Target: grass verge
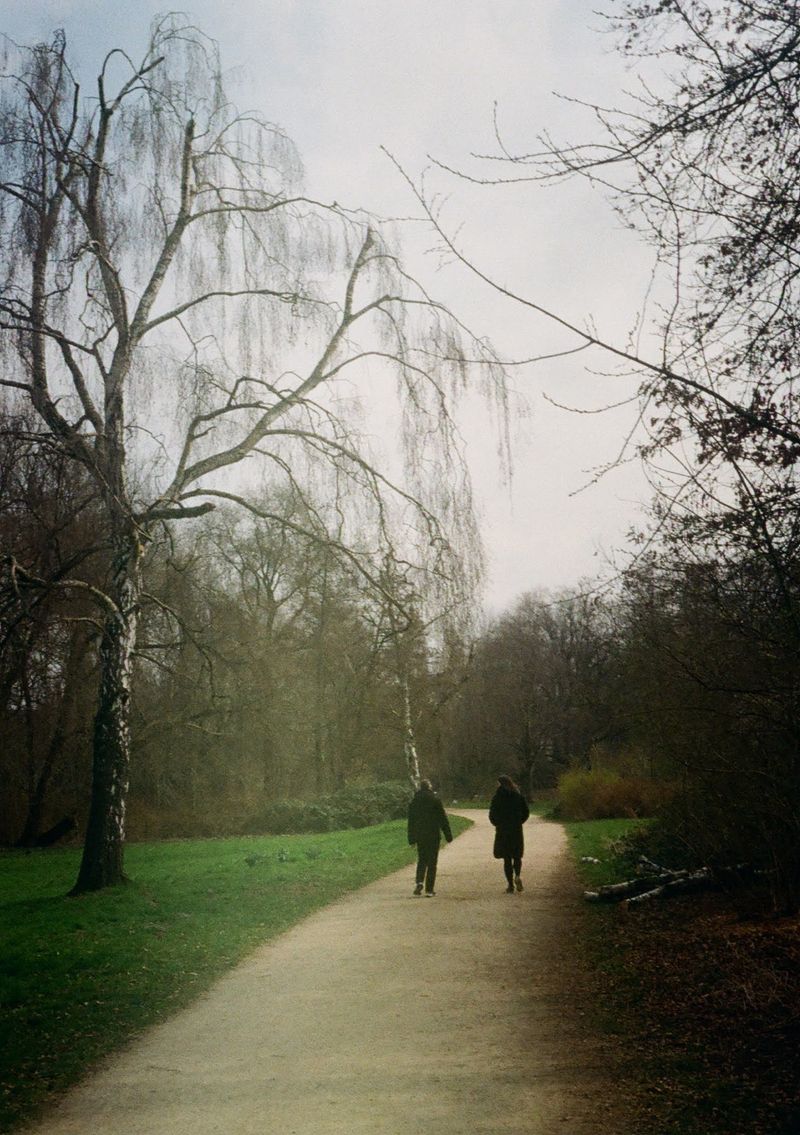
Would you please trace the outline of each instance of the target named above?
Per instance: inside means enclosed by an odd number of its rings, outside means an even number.
[[[0,862],[0,1128],[8,1132],[81,1077],[92,1064],[156,1022],[187,1004],[249,951],[340,896],[413,861],[415,852],[407,845],[403,820],[369,828],[314,835],[195,840],[130,845],[125,856],[131,882],[124,887],[76,898],[65,897],[77,874],[79,851],[3,852]],[[452,816],[454,836],[469,826],[469,821]]]
[[[601,885],[619,882],[630,874],[630,866],[622,863],[613,850],[614,843],[642,826],[646,821],[635,819],[603,819],[597,820],[563,822],[574,855],[578,863],[579,873],[583,882],[591,889]],[[597,859],[599,863],[585,862],[589,859]]]

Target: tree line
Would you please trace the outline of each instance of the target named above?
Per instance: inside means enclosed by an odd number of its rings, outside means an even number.
[[[268,505],[286,523],[268,523],[229,508],[197,520],[189,530],[150,549],[134,667],[131,717],[132,775],[128,822],[133,837],[240,832],[265,802],[286,798],[312,799],[355,781],[413,780],[420,772],[409,760],[409,746],[428,753],[437,700],[445,694],[446,675],[432,676],[430,637],[409,605],[408,619],[399,626],[397,612],[380,592],[366,590],[357,572],[325,544],[301,539],[287,524],[308,525],[304,500],[288,495]],[[4,548],[26,573],[10,583],[4,610],[3,699],[0,714],[4,792],[2,842],[32,846],[65,816],[83,823],[91,788],[92,719],[96,710],[101,626],[97,621],[92,592],[104,589],[104,561],[97,506],[85,477],[61,456],[25,449],[18,423],[9,423],[1,444],[0,521]],[[28,588],[27,578],[57,580],[66,574],[87,589]]]
[[[657,841],[674,864],[703,866],[768,881],[769,900],[776,910],[796,910],[800,899],[800,857],[798,853],[800,781],[796,703],[798,655],[794,626],[785,617],[785,596],[775,582],[772,565],[735,546],[724,559],[688,538],[683,521],[630,570],[621,586],[598,594],[529,594],[493,623],[475,644],[469,680],[457,695],[451,712],[452,776],[462,792],[474,791],[503,768],[518,777],[532,795],[555,789],[564,775],[579,769],[620,778],[611,814],[658,816]],[[798,599],[797,558],[794,554],[792,595]]]

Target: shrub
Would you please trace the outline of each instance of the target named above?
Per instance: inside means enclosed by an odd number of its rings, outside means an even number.
[[[327,799],[340,822],[339,826],[357,828],[406,816],[411,794],[410,786],[402,782],[386,782],[365,786],[350,786],[340,790]]]
[[[223,814],[208,815],[196,812],[189,808],[174,808],[166,812],[153,807],[142,801],[134,799],[130,804],[127,814],[127,825],[128,837],[131,842],[191,838],[214,838],[236,831],[237,825],[234,817]]]
[[[559,780],[557,792],[559,817],[572,820],[582,820],[616,818],[636,818],[652,816],[669,794],[669,786],[664,783],[638,776],[624,775],[607,770],[573,770],[562,775]]]
[[[643,856],[668,869],[696,869],[705,865],[695,856],[676,832],[660,817],[636,827],[609,844],[609,850],[616,860],[632,873]]]
[[[261,808],[245,825],[245,834],[280,834],[329,831],[361,828],[406,816],[411,793],[410,786],[401,782],[385,782],[380,784],[347,786],[334,793],[320,797],[314,801],[286,800],[273,801]]]

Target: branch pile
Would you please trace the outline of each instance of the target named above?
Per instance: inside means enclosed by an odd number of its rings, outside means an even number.
[[[623,903],[627,907],[674,894],[715,888],[716,883],[710,868],[669,870],[642,856],[639,860],[638,873],[635,878],[615,884],[601,886],[595,891],[584,891],[586,901]]]

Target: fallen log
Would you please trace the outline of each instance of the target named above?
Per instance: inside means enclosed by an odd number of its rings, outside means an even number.
[[[600,886],[597,891],[586,892],[585,897],[593,896],[592,901],[604,901],[615,902],[649,889],[671,880],[674,876],[668,872],[657,876],[639,877],[618,883]]]
[[[654,874],[663,874],[668,872],[668,869],[664,867],[642,854],[638,857],[637,864],[637,871],[644,869]]]
[[[600,902],[619,902],[624,901],[628,904],[641,901],[667,893],[697,889],[713,885],[713,877],[709,868],[703,868],[693,872],[683,869],[676,871],[668,871],[661,868],[659,874],[638,877],[615,884],[601,886],[597,891],[584,891],[584,897],[587,901]]]
[[[711,871],[707,868],[703,868],[697,871],[685,873],[682,877],[676,878],[657,887],[643,892],[625,900],[626,907],[648,901],[665,895],[710,889],[715,885]]]
[[[35,840],[35,846],[41,848],[49,847],[65,837],[73,833],[77,830],[77,825],[74,817],[70,816],[65,816],[61,820],[46,831],[37,836]]]

